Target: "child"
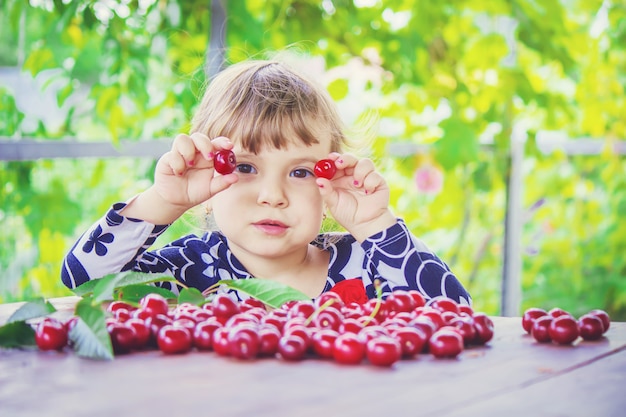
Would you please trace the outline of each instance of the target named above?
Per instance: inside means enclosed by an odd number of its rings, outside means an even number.
[[[393,215],[389,208],[389,187],[370,161],[341,151],[347,141],[336,108],[326,91],[279,61],[252,60],[227,67],[210,83],[194,118],[190,135],[181,134],[176,137],[170,150],[158,160],[153,186],[127,202],[114,204],[107,214],[82,235],[66,257],[62,267],[62,280],[66,286],[73,288],[91,279],[126,270],[170,274],[187,286],[203,290],[222,279],[269,279],[289,285],[314,298],[326,291],[337,291],[346,302],[364,302],[377,296],[373,280],[380,280],[384,297],[395,289],[417,289],[428,298],[444,294],[461,303],[470,304],[470,296],[445,264],[408,230],[404,222]],[[212,212],[218,231],[182,237],[160,249],[146,251],[161,233],[186,211],[202,203]],[[213,155],[220,150],[233,150],[236,156],[236,172],[222,175],[214,170]],[[314,165],[321,159],[331,159],[338,170],[332,179],[314,177]],[[326,209],[348,233],[319,233]],[[167,281],[163,287],[176,291]],[[234,292],[241,300],[247,296]]]

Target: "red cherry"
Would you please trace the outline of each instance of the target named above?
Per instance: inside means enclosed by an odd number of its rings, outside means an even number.
[[[366,356],[369,362],[373,364],[373,365],[387,367],[391,366],[400,359],[402,351],[400,344],[396,339],[388,336],[379,336],[366,343]]]
[[[332,358],[333,356],[334,345],[335,339],[339,336],[339,332],[329,328],[316,331],[312,336],[311,340],[311,344],[313,351],[319,356],[323,358]]]
[[[266,308],[265,304],[261,301],[257,299],[253,298],[249,298],[244,300],[240,303],[240,310],[243,311],[247,311],[255,308],[259,308],[265,311],[267,309]]]
[[[549,332],[549,328],[551,323],[554,319],[551,315],[547,314],[544,316],[539,317],[532,322],[531,331],[532,336],[537,342],[542,343],[546,343],[552,341]]]
[[[278,356],[283,359],[289,361],[297,361],[303,359],[307,351],[307,344],[303,338],[295,334],[288,334],[282,336],[279,341],[278,346]]]
[[[585,314],[578,319],[578,324],[580,336],[585,340],[591,341],[592,340],[597,340],[601,338],[604,332],[604,325],[599,317],[595,315],[591,314]]]
[[[218,355],[223,356],[230,356],[230,346],[229,335],[230,329],[225,327],[219,327],[213,331],[211,343],[213,349]]]
[[[368,326],[362,329],[357,335],[366,343],[370,340],[379,336],[390,336],[393,329],[388,329],[381,325],[374,325],[372,326]]]
[[[172,319],[168,316],[164,314],[157,314],[157,315],[149,317],[145,319],[145,324],[149,327],[151,335],[151,341],[156,342],[160,329],[166,325],[173,323]]]
[[[425,307],[422,311],[420,315],[420,316],[429,318],[435,324],[437,329],[445,325],[445,322],[440,311],[431,307]]]
[[[301,317],[307,319],[316,311],[316,307],[312,301],[298,301],[290,307],[288,317],[288,318]]]
[[[327,159],[322,159],[317,162],[314,167],[314,175],[317,177],[325,178],[329,180],[332,179],[336,172],[336,167],[334,161]]]
[[[531,307],[526,310],[523,314],[522,319],[522,326],[525,331],[530,335],[532,323],[536,318],[547,315],[547,312],[543,309],[535,307]]]
[[[35,342],[39,349],[43,351],[52,350],[60,350],[68,344],[68,334],[65,324],[58,320],[53,318],[46,318],[37,325],[35,335]]]
[[[128,326],[132,327],[135,333],[135,342],[133,348],[136,349],[143,349],[147,345],[150,340],[151,332],[149,327],[144,320],[136,318],[129,318],[124,324]]]
[[[333,358],[338,362],[342,364],[358,364],[364,359],[366,351],[366,347],[362,339],[353,333],[342,333],[335,340],[333,350]]]
[[[408,290],[409,295],[412,297],[415,308],[421,307],[425,305],[426,304],[426,300],[423,294],[416,290]]]
[[[131,312],[137,309],[133,306],[123,301],[119,301],[114,301],[109,304],[106,309],[108,313],[113,313],[117,310],[121,308],[121,309],[125,309]]]
[[[280,331],[273,326],[269,325],[265,326],[261,326],[258,331],[259,341],[259,347],[258,352],[259,356],[271,356],[275,355],[278,351],[278,346],[281,335]]]
[[[110,337],[113,350],[115,354],[124,354],[130,352],[130,350],[134,348],[136,344],[136,337],[134,328],[124,323],[117,322],[106,327]]]
[[[192,336],[187,328],[176,326],[172,324],[167,324],[160,329],[157,338],[157,343],[160,350],[166,354],[179,354],[188,352],[192,347]]]
[[[554,318],[556,318],[563,315],[571,315],[570,313],[558,307],[555,307],[551,309],[546,313]]]
[[[416,306],[413,296],[409,292],[405,290],[395,290],[390,294],[389,294],[385,300],[385,303],[389,311],[400,312],[411,312]]]
[[[610,326],[610,318],[607,312],[603,310],[599,309],[595,309],[590,311],[588,314],[591,314],[596,316],[600,318],[603,323],[603,333],[607,332]]]
[[[307,327],[302,324],[295,324],[285,328],[283,335],[295,335],[300,337],[304,341],[306,349],[310,346],[311,340],[311,331]]]
[[[344,307],[344,303],[340,296],[336,292],[328,291],[323,293],[314,300],[315,306],[319,308],[324,305],[332,306],[340,310]]]
[[[223,175],[233,173],[236,167],[236,158],[234,153],[230,150],[220,150],[215,153],[213,160],[214,162],[214,167],[217,172]]]
[[[332,307],[328,307],[318,313],[313,321],[315,327],[321,329],[326,328],[330,328],[334,330],[339,330],[339,328],[343,319],[343,314],[336,308]]]
[[[459,304],[459,315],[464,315],[473,316],[474,312],[473,308],[470,306],[466,304]]]
[[[155,316],[159,314],[168,315],[169,307],[167,301],[164,297],[159,294],[154,293],[150,293],[143,297],[139,302],[141,311],[142,309],[144,313],[150,316]]]
[[[410,358],[418,354],[423,351],[425,344],[429,341],[426,334],[421,328],[407,326],[407,327],[400,328],[392,331],[392,336],[399,341],[401,348],[403,358],[404,357]]]
[[[245,360],[253,359],[257,356],[259,348],[259,337],[255,327],[248,325],[239,325],[232,328],[231,329],[228,336],[230,353],[234,358]]]
[[[71,316],[64,324],[65,328],[69,335],[69,333],[76,325],[79,318],[78,316]]]
[[[478,312],[473,315],[474,327],[476,331],[476,336],[473,343],[480,345],[484,345],[492,339],[494,335],[494,326],[493,322],[486,314],[481,312]]]
[[[240,312],[240,308],[238,302],[232,299],[227,293],[221,293],[216,295],[211,302],[213,309],[213,314],[219,318],[227,319],[231,317]]]
[[[208,319],[197,324],[194,330],[193,335],[193,343],[196,348],[200,350],[212,350],[212,337],[214,332],[219,328],[223,327],[222,323],[218,321],[216,317],[212,317]]]
[[[429,300],[426,305],[436,309],[443,313],[447,311],[455,313],[457,316],[459,313],[459,307],[456,301],[445,296],[438,296]]]
[[[355,318],[345,318],[339,328],[339,333],[343,334],[344,333],[353,333],[357,334],[365,327],[362,322]]]
[[[434,333],[429,340],[429,351],[437,358],[456,358],[463,350],[463,338],[457,331],[445,328],[441,328]]]
[[[576,340],[579,336],[578,322],[568,314],[564,314],[553,319],[548,329],[552,341],[558,344],[565,345],[570,344]]]
[[[467,345],[475,342],[477,338],[477,333],[473,317],[467,316],[458,316],[450,320],[449,325],[459,330],[459,332],[463,338],[464,344]]]

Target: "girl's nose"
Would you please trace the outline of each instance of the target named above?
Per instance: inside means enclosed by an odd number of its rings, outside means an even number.
[[[274,207],[286,207],[288,204],[288,199],[285,192],[284,185],[278,180],[269,177],[264,179],[259,185],[258,196],[257,202],[261,205],[268,205]]]

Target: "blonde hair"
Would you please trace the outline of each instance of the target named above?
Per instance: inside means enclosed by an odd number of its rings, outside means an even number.
[[[331,140],[331,152],[340,152],[347,143],[343,124],[334,103],[326,90],[290,67],[286,63],[276,60],[256,60],[252,59],[231,65],[216,75],[208,85],[198,108],[192,120],[192,132],[202,132],[210,138],[225,136],[237,143],[246,151],[257,153],[266,146],[281,149],[296,141],[309,145],[318,143],[321,135],[329,135]]]

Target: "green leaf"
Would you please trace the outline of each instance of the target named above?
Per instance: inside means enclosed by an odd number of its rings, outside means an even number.
[[[205,303],[206,299],[198,289],[194,288],[186,288],[180,291],[178,299],[178,304],[186,303],[190,303],[196,305],[201,305]]]
[[[114,358],[110,337],[106,328],[106,315],[100,306],[94,306],[91,299],[85,298],[76,305],[75,311],[75,315],[79,317],[76,324],[69,332],[69,339],[73,344],[75,352],[80,356],[93,359],[110,360]]]
[[[0,326],[0,347],[9,348],[19,348],[29,346],[35,346],[35,330],[30,325],[23,321],[16,321]]]
[[[105,301],[114,300],[114,292],[118,282],[124,277],[119,274],[115,275],[110,275],[98,280],[94,288],[93,293],[93,303],[99,303]]]
[[[164,288],[154,286],[145,284],[131,284],[123,287],[119,289],[118,299],[123,301],[136,303],[137,302],[146,295],[152,293],[156,293],[161,295],[167,299],[176,299],[176,295],[171,291]]]
[[[73,290],[76,295],[82,297],[93,294],[96,287],[99,281],[113,276],[116,284],[114,289],[118,289],[126,286],[138,284],[147,284],[157,282],[162,282],[166,281],[171,282],[176,282],[175,278],[169,275],[162,275],[130,271],[122,272],[108,275],[101,278],[91,280],[84,283]],[[101,290],[102,292],[105,288],[104,286]]]
[[[244,279],[222,280],[218,283],[243,292],[261,301],[267,305],[274,308],[278,308],[288,301],[296,300],[298,301],[311,299],[307,295],[291,287],[277,282],[264,279],[252,278],[250,279]]]
[[[38,298],[38,299],[28,302],[23,305],[10,316],[7,322],[8,323],[23,321],[39,317],[45,316],[56,311],[56,309],[47,301],[42,298]]]

